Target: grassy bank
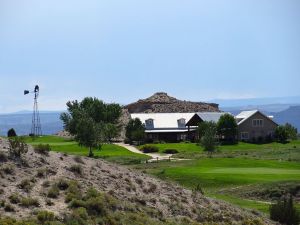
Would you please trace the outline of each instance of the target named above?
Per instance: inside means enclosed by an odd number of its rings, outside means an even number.
[[[112,144],[104,144],[100,150],[94,148],[94,158],[102,158],[107,160],[113,162],[121,164],[132,164],[139,163],[146,160],[150,158],[150,157],[140,154],[133,153],[122,147]],[[48,144],[51,146],[51,150],[53,151],[76,155],[87,156],[88,154],[88,149],[84,147],[79,146],[78,143],[73,140],[55,136],[41,136],[43,137],[38,137],[34,139],[30,137],[26,137],[25,140],[28,144],[34,145],[43,144]]]

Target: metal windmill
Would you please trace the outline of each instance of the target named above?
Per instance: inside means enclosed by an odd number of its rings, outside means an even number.
[[[32,121],[31,134],[29,135],[37,136],[41,136],[42,134],[40,119],[39,114],[38,105],[38,101],[37,101],[39,94],[39,87],[37,84],[34,89],[34,91],[24,90],[24,95],[26,95],[30,93],[33,93],[34,95],[34,103],[33,110]]]

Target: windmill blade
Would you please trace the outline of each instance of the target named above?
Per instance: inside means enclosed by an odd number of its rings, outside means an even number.
[[[26,95],[30,93],[28,90],[24,90],[24,95]]]

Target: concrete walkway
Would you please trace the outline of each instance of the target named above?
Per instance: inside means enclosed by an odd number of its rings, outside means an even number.
[[[128,144],[122,143],[113,143],[116,145],[123,147],[132,152],[140,154],[143,154],[151,157],[153,159],[148,160],[148,162],[160,161],[162,160],[177,161],[181,159],[178,159],[172,158],[172,154],[168,154],[150,153],[144,153],[138,149],[134,146]]]

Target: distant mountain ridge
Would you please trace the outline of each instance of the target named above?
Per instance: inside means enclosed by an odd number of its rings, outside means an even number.
[[[178,112],[182,113],[195,112],[204,112],[202,111],[211,112],[219,112],[218,104],[213,103],[195,102],[179,100],[175,98],[170,96],[164,92],[158,92],[148,98],[139,100],[136,102],[129,104],[124,107],[130,113],[169,113]]]
[[[300,131],[300,105],[298,106],[292,106],[285,110],[280,112],[274,113],[273,112],[274,119],[276,122],[280,124],[289,123],[296,127],[298,130],[298,134]]]
[[[30,133],[31,129],[32,114],[30,113],[15,113],[13,114],[4,114],[0,115],[0,135],[2,136],[6,136],[7,134],[8,129],[13,128],[14,128],[17,134],[20,135],[27,135]],[[52,112],[48,113],[40,113],[40,117],[42,129],[42,134],[47,135],[55,134],[56,133],[62,130],[63,130],[63,124],[61,120],[60,119],[60,112]]]
[[[273,105],[273,108],[275,105],[279,106],[283,106],[300,105],[300,96],[290,96],[286,97],[279,97],[259,98],[253,98],[233,99],[215,99],[211,101],[218,103],[221,108],[225,108],[230,107],[230,108],[235,107],[250,107],[265,106],[269,106]]]

